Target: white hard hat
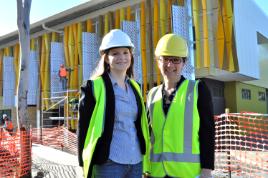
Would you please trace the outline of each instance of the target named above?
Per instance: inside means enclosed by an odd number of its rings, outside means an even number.
[[[6,113],[5,115],[4,113],[2,117],[4,118],[7,117]]]
[[[111,48],[118,47],[129,47],[134,48],[133,42],[132,44],[130,37],[126,34],[126,33],[119,29],[113,29],[103,37],[102,42],[100,46],[99,51],[101,53],[106,50]]]

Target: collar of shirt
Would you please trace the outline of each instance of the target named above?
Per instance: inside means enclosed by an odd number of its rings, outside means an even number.
[[[173,91],[171,95],[174,95],[183,81],[185,80],[185,77],[181,75],[181,79],[177,82],[176,87],[177,88]],[[163,97],[166,93],[164,89],[165,87],[165,83],[163,83],[162,91],[162,95]]]
[[[116,81],[109,72],[108,74],[111,80],[113,86],[114,86],[118,85]],[[127,76],[126,75],[125,82],[125,83],[129,83],[130,78]]]

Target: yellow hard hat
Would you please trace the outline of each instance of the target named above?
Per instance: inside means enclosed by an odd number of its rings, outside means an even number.
[[[155,55],[158,56],[170,56],[183,57],[187,57],[188,55],[188,50],[187,43],[185,39],[175,34],[165,34],[158,42],[155,51]]]

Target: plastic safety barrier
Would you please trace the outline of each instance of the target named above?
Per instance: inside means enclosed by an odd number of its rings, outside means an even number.
[[[216,133],[216,137],[215,166],[215,171],[216,177],[220,177],[225,175],[238,177],[267,177],[268,173],[268,115],[266,114],[249,113],[243,112],[245,113],[234,113],[224,114],[215,117]]]

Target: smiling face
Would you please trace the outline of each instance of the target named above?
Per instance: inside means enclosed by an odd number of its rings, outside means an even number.
[[[110,71],[112,72],[121,73],[126,73],[127,69],[130,67],[131,63],[131,53],[129,49],[124,47],[119,47],[121,48],[113,48],[109,50],[108,55],[106,59],[106,63],[108,63],[110,67]]]
[[[159,68],[164,79],[165,80],[173,81],[177,81],[178,80],[180,75],[181,75],[182,70],[185,64],[185,59],[181,58],[182,57],[164,56],[160,56],[158,57],[157,58],[158,68]]]

